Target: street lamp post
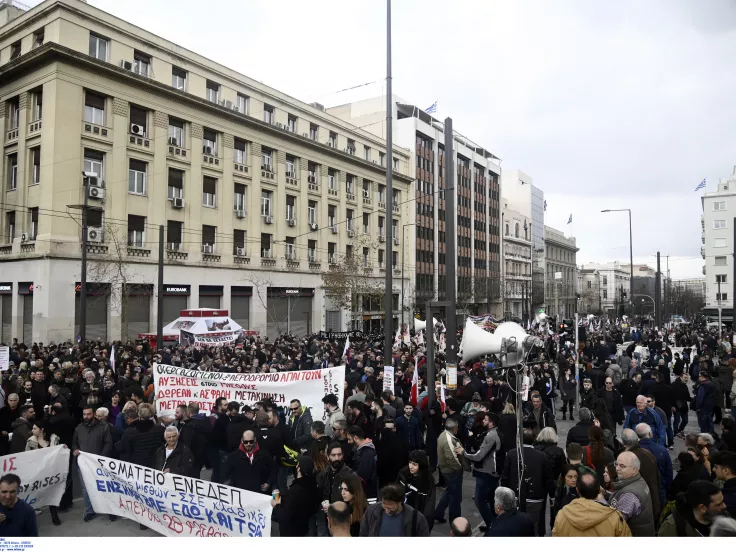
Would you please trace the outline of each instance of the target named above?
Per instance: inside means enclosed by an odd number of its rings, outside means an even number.
[[[402,259],[401,276],[401,330],[403,333],[404,317],[404,308],[405,310],[404,302],[405,290],[404,271],[405,257],[404,253],[405,237],[405,228],[408,226],[415,226],[417,223],[406,223],[402,225],[402,251],[401,255]]]
[[[632,220],[631,209],[606,209],[601,211],[602,213],[617,212],[621,212],[625,211],[628,212],[629,220],[630,253],[630,274],[629,307],[630,305],[629,314],[631,316],[633,316],[633,249],[632,226]]]

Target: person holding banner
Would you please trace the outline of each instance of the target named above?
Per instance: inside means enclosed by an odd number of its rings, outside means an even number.
[[[193,465],[194,461],[192,453],[187,446],[179,442],[179,431],[174,425],[166,427],[164,434],[166,444],[158,449],[154,456],[154,463],[153,468],[160,471],[190,477],[194,477],[200,474],[193,474]]]
[[[21,482],[20,478],[12,473],[6,473],[0,479],[0,537],[38,537],[38,530],[36,520],[36,514],[33,507],[20,499],[18,495]]]
[[[254,431],[248,430],[243,433],[240,446],[234,453],[230,454],[227,462],[223,468],[222,482],[229,481],[231,486],[256,493],[269,494],[277,479],[277,464],[270,454],[259,446]]]
[[[45,422],[37,422],[33,425],[31,437],[28,439],[25,450],[28,451],[36,450],[60,445],[60,439],[57,435],[50,433],[49,424]],[[61,521],[58,515],[58,506],[50,506],[49,508],[53,525],[57,526],[61,525]]]
[[[76,429],[73,436],[72,445],[72,452],[73,456],[78,457],[81,452],[86,452],[100,456],[110,457],[113,450],[112,436],[108,425],[99,423],[95,416],[95,412],[94,407],[90,406],[83,409],[83,422]],[[95,518],[96,514],[93,508],[84,484],[82,484],[82,492],[85,505],[84,515],[83,520],[87,522]]]

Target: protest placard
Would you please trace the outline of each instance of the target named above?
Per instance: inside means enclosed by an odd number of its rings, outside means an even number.
[[[272,508],[270,504],[271,495],[264,495],[208,481],[163,472],[135,464],[82,452],[77,458],[81,475],[92,506],[95,512],[125,517],[144,525],[166,536],[205,537],[270,537]]]
[[[0,346],[0,371],[4,371],[8,370],[9,366],[9,353],[10,349],[6,346]]]
[[[58,506],[65,490],[69,467],[70,450],[62,446],[54,446],[0,457],[0,473],[12,473],[18,476],[21,481],[17,497],[35,508],[46,506]]]
[[[177,404],[198,403],[201,412],[211,412],[217,398],[224,397],[229,402],[233,401],[252,406],[256,402],[269,399],[279,406],[287,406],[291,400],[298,399],[302,405],[311,408],[312,420],[326,420],[329,414],[325,410],[321,399],[326,395],[332,393],[338,397],[338,404],[342,404],[344,392],[345,366],[312,370],[266,373],[233,373],[197,371],[164,364],[154,364],[154,372],[156,395],[155,405],[158,415],[169,416],[174,415]]]
[[[382,388],[385,392],[386,390],[394,392],[394,366],[384,366],[383,373],[383,386]]]

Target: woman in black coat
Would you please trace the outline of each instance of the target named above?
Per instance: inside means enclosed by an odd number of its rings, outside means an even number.
[[[534,448],[539,451],[544,452],[547,459],[547,463],[553,477],[549,490],[551,495],[555,484],[562,474],[563,467],[566,463],[566,454],[564,450],[558,446],[558,438],[554,428],[548,427],[541,430],[535,439]]]
[[[154,469],[168,473],[190,477],[196,477],[193,468],[194,461],[192,452],[187,446],[179,442],[179,432],[175,427],[171,426],[166,428],[164,435],[166,444],[157,449],[154,456]]]
[[[309,519],[320,510],[321,493],[317,485],[314,470],[314,463],[309,456],[298,456],[298,462],[296,468],[297,475],[290,488],[281,494],[279,502],[272,500],[273,512],[272,519],[279,524],[279,535],[283,537],[301,537],[309,535]]]
[[[516,448],[518,425],[515,407],[511,403],[507,403],[499,419],[498,432],[500,436],[502,447],[496,456],[496,464],[499,468],[503,466],[508,452]]]
[[[427,455],[424,451],[416,450],[409,454],[409,465],[402,468],[399,473],[398,480],[404,487],[406,494],[405,503],[411,506],[417,511],[422,513],[427,520],[430,532],[433,526],[436,498],[436,487],[430,467]]]

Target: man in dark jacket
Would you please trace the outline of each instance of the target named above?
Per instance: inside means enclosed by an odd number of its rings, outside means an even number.
[[[298,399],[294,399],[290,403],[291,416],[287,420],[287,426],[289,431],[290,441],[294,449],[298,451],[304,448],[311,441],[311,431],[312,419],[311,412],[306,406],[302,406]]]
[[[429,529],[427,521],[423,514],[410,506],[404,503],[405,495],[404,487],[399,483],[390,483],[381,489],[381,502],[369,506],[361,520],[360,537],[398,537],[429,536]]]
[[[328,501],[330,503],[342,500],[341,488],[343,480],[347,474],[352,472],[345,464],[343,456],[343,450],[340,444],[335,441],[331,441],[327,447],[327,455],[329,464],[329,468],[317,475],[317,484],[321,493],[322,501]],[[329,536],[327,530],[326,519],[324,514],[317,516],[317,530],[318,536]],[[323,507],[323,512],[327,510]]]
[[[73,419],[69,413],[59,404],[53,404],[50,410],[49,429],[50,433],[55,434],[59,437],[60,444],[65,445],[71,450],[75,431],[75,424]],[[73,483],[73,478],[71,474],[73,463],[73,456],[70,455],[69,464],[69,470],[66,484],[66,488],[60,504],[60,509],[64,510],[72,507]]]
[[[496,517],[489,528],[485,536],[490,537],[532,537],[536,536],[535,525],[533,520],[528,514],[518,511],[516,504],[516,497],[514,491],[506,487],[498,487],[495,492],[494,497],[494,506]]]
[[[524,408],[524,418],[527,423],[534,423],[534,428],[538,432],[547,427],[551,427],[556,430],[556,424],[551,410],[543,404],[540,394],[535,392],[531,396],[532,409]]]
[[[253,430],[246,430],[243,435],[240,447],[229,457],[223,471],[223,481],[230,481],[231,486],[257,493],[268,494],[275,485],[277,477],[277,465],[271,455],[260,447]]]
[[[367,498],[376,498],[378,493],[378,489],[376,455],[376,450],[373,442],[365,437],[362,429],[357,426],[350,426],[347,432],[348,438],[352,443],[355,449],[353,467],[356,474],[361,478]]]
[[[0,456],[8,455],[10,444],[8,436],[11,432],[12,423],[20,417],[19,397],[17,393],[12,393],[7,396],[7,404],[0,409]]]
[[[589,443],[588,430],[594,425],[591,411],[587,408],[580,408],[578,415],[580,421],[568,431],[566,446],[573,442],[578,443],[582,446],[587,446]]]
[[[697,411],[698,423],[701,432],[708,433],[714,433],[713,413],[716,405],[716,393],[714,385],[710,380],[710,376],[707,371],[701,370],[698,377],[699,385],[697,390],[695,407]]]
[[[198,478],[202,468],[207,463],[208,455],[208,438],[212,431],[212,427],[206,415],[199,413],[199,407],[196,403],[192,403],[182,411],[181,416],[175,423],[175,425],[179,431],[179,440],[191,450],[193,457],[193,465],[192,470],[193,476]]]
[[[727,451],[725,452],[716,452],[710,459],[716,479],[723,482],[722,491],[727,510],[732,518],[736,518],[736,453]]]
[[[683,432],[688,422],[688,415],[690,403],[692,398],[687,384],[689,377],[687,371],[683,371],[681,375],[672,383],[672,397],[674,408],[674,413],[673,430],[674,434],[678,435],[684,438]]]
[[[272,501],[274,521],[279,522],[279,537],[303,537],[309,535],[310,519],[319,511],[322,498],[316,483],[314,471],[314,464],[310,456],[298,456],[298,462],[296,468],[296,476],[289,489],[281,493],[280,502]]]
[[[523,432],[523,442],[522,455],[524,466],[523,483],[519,500],[522,510],[529,514],[537,527],[544,527],[543,517],[545,510],[545,503],[550,482],[553,477],[544,452],[534,449],[535,429],[525,428]],[[503,486],[518,490],[520,482],[519,478],[518,461],[519,449],[513,449],[507,454],[500,483]]]
[[[164,428],[156,424],[153,418],[153,412],[150,406],[143,404],[138,407],[138,419],[125,430],[119,446],[121,460],[147,467],[152,468],[154,464],[155,453],[164,442]]]
[[[212,469],[211,482],[222,483],[221,472],[223,462],[225,458],[227,445],[227,426],[230,420],[227,413],[228,409],[228,403],[227,399],[223,397],[218,397],[216,401],[210,421],[212,424],[212,431],[209,440],[209,458]]]
[[[622,424],[624,421],[624,411],[622,398],[618,390],[614,386],[613,377],[607,376],[604,381],[604,387],[597,392],[598,397],[604,400],[607,412],[609,413],[614,424]]]
[[[242,435],[246,430],[254,429],[254,420],[255,414],[251,407],[247,405],[242,406],[242,413],[238,413],[239,407],[239,403],[234,404],[238,404],[238,408],[234,409],[229,412],[230,421],[227,427],[227,450],[228,454],[234,451],[239,447]]]
[[[83,409],[83,421],[75,430],[72,441],[72,454],[75,458],[82,452],[101,456],[110,457],[113,449],[113,445],[111,433],[108,425],[99,423],[95,416],[94,408],[91,406]],[[96,516],[88,496],[85,485],[82,483],[82,492],[85,504],[85,509],[83,518],[85,522],[89,521]],[[111,520],[115,517],[111,515]]]
[[[621,394],[624,407],[624,410],[628,413],[629,410],[635,408],[636,398],[640,393],[642,374],[636,371],[631,378],[623,379],[619,385],[619,390]]]
[[[26,450],[26,444],[30,436],[35,416],[35,409],[33,404],[27,403],[20,408],[20,415],[11,425],[12,438],[10,444],[9,454],[17,454]]]
[[[414,413],[414,407],[407,403],[404,407],[403,415],[396,420],[396,425],[397,435],[408,451],[419,450],[423,448],[423,444],[421,432],[421,422],[417,414]]]
[[[154,460],[154,469],[168,473],[191,477],[193,476],[193,455],[187,446],[179,442],[179,433],[175,426],[170,426],[165,429],[164,436],[167,443],[155,451]]]
[[[396,481],[400,470],[407,465],[409,458],[409,452],[404,443],[400,441],[397,435],[394,420],[388,419],[380,435],[380,438],[374,443],[377,451],[377,473],[379,484]]]
[[[674,389],[669,380],[669,375],[666,375],[660,371],[657,377],[657,382],[652,388],[652,395],[658,407],[664,412],[666,421],[665,427],[666,433],[666,447],[673,451],[674,446],[674,433],[672,423],[672,417],[675,411]]]
[[[652,432],[650,427],[646,424],[639,424],[635,430],[639,439],[639,443],[640,447],[650,452],[655,458],[660,475],[660,479],[659,494],[660,504],[666,504],[666,495],[673,480],[673,471],[671,458],[666,448],[656,443],[652,439]]]

